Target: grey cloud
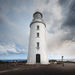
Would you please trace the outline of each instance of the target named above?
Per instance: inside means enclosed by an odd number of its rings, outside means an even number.
[[[62,21],[61,29],[65,31],[66,32],[68,32],[68,34],[61,39],[63,40],[71,40],[72,41],[74,37],[75,33],[74,31],[75,29],[75,1],[73,0],[67,1],[69,0],[59,0],[59,3],[62,8],[63,12],[62,13],[64,17]]]
[[[62,33],[63,37],[62,36],[61,41],[70,40],[72,41],[73,39],[73,33],[71,32],[67,33],[69,34],[63,35]]]
[[[74,55],[73,53],[75,53],[74,48],[72,48],[74,46],[72,46],[74,44],[70,43],[69,44],[68,46],[68,42],[66,44],[63,42],[68,41],[69,41],[74,42],[75,40],[73,40],[75,36],[75,35],[74,29],[75,31],[74,23],[74,19],[75,21],[74,17],[75,19],[74,12],[74,7],[75,3],[74,5],[74,0],[69,0],[71,1],[65,0],[59,0],[59,5],[57,6],[56,4],[57,8],[56,9],[60,7],[61,8],[61,12],[59,13],[57,10],[54,14],[53,11],[51,14],[51,10],[47,11],[44,11],[44,15],[46,15],[45,18],[45,20],[50,27],[48,30],[47,29],[49,35],[47,35],[48,41],[48,45],[47,45],[49,50],[48,50],[51,54],[51,52],[55,53],[56,52],[60,54],[61,52],[61,56],[63,52],[64,55],[68,55],[68,53],[71,53],[70,56],[73,54]],[[56,19],[56,18],[57,17],[58,18],[60,16],[61,15],[62,16],[62,17],[61,21],[60,19]],[[56,16],[55,18],[53,15],[57,14],[56,13],[60,14],[60,15]],[[50,21],[53,20],[53,22],[51,25]],[[70,47],[71,49],[69,51],[69,46],[70,45],[72,45]],[[64,52],[66,51],[66,48],[68,52]],[[51,8],[53,8],[52,6]],[[70,52],[71,51],[73,52]]]
[[[59,3],[61,6],[63,10],[63,12],[62,12],[64,16],[64,18],[65,19],[62,25],[65,27],[65,26],[69,27],[69,26],[72,27],[75,26],[74,24],[75,24],[75,1],[73,0],[68,1],[68,0],[59,0]],[[64,7],[62,7],[62,4]],[[64,8],[65,7],[65,8]],[[67,13],[66,13],[67,12]]]
[[[59,0],[59,4],[63,6],[67,4],[68,2],[68,0]]]
[[[1,17],[0,19],[0,24],[4,23],[3,22],[3,19]]]
[[[0,13],[2,10],[0,6],[0,8]]]
[[[51,0],[46,0],[45,2],[47,5],[50,1]]]
[[[64,24],[64,25],[72,27],[75,27],[75,1],[73,1],[70,7],[70,12],[69,10],[68,16]]]
[[[26,49],[16,47],[16,43],[12,42],[8,44],[8,42],[6,45],[5,41],[3,44],[0,44],[0,55],[3,54],[24,54],[28,52],[25,50]]]

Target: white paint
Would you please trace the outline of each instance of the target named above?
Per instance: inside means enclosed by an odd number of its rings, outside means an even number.
[[[46,28],[44,24],[43,23],[35,22],[37,23],[32,23],[30,31],[30,35],[29,44],[28,55],[27,64],[36,64],[36,54],[40,54],[40,64],[48,64],[49,63],[48,60],[48,56],[46,46]],[[37,20],[36,17],[33,21],[33,22],[38,21],[43,22],[42,19],[43,18],[38,18]],[[35,48],[37,47],[37,42],[41,43],[39,45],[40,48],[39,49]],[[39,30],[37,30],[37,24],[39,26]],[[39,33],[39,37],[37,37],[37,31]]]

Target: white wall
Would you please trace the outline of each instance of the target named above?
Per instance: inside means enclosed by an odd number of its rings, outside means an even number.
[[[30,34],[29,45],[28,54],[28,58],[27,63],[30,64],[36,64],[36,54],[40,54],[40,60],[41,64],[48,64],[48,55],[46,49],[47,51],[46,46],[46,29],[44,24],[42,23],[34,23],[31,25]],[[37,42],[41,43],[39,45],[40,49],[38,50],[37,50],[36,46],[37,48]],[[39,32],[39,39],[37,36],[37,32]],[[37,25],[39,25],[39,30],[37,30]]]

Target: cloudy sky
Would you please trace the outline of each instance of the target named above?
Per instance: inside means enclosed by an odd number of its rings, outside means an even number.
[[[29,26],[33,18],[33,13],[36,11],[41,11],[44,17],[43,18],[46,24],[46,29],[47,45],[47,49],[49,57],[49,59],[60,59],[62,55],[63,55],[65,59],[68,58],[75,58],[75,27],[75,0],[0,0],[0,59],[26,59],[27,57],[28,48],[29,36],[30,30]]]

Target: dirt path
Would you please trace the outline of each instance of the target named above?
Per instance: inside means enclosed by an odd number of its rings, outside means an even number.
[[[0,71],[0,75],[75,75],[75,64],[65,64],[64,67],[60,64],[53,64],[49,65],[32,65],[28,66],[28,65],[16,67],[17,68],[12,67],[14,68],[10,69]]]

